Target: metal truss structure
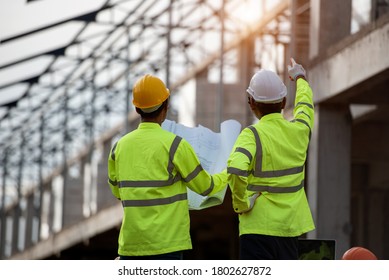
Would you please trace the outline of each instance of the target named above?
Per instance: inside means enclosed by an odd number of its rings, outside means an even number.
[[[284,65],[283,59],[275,61],[279,57],[276,46],[289,44],[289,1],[277,1],[213,0],[107,0],[96,5],[87,13],[50,23],[43,27],[1,39],[0,50],[0,96],[7,100],[0,103],[0,151],[1,243],[2,247],[1,258],[7,258],[16,252],[23,250],[42,239],[42,218],[44,193],[58,191],[44,186],[45,182],[64,172],[79,172],[71,166],[81,154],[87,155],[87,161],[91,162],[96,157],[102,158],[95,150],[96,141],[119,124],[120,128],[112,134],[112,138],[131,129],[127,121],[133,110],[130,104],[132,83],[144,73],[153,73],[161,77],[174,94],[183,85],[201,71],[211,67],[218,69],[220,84],[225,79],[229,67],[236,67],[236,57],[227,55],[241,41],[249,36],[256,37],[255,65],[263,64],[263,55],[281,71]],[[12,238],[24,230],[32,226],[33,237]],[[24,46],[18,54],[6,57],[2,55],[19,46]],[[36,42],[45,46],[35,47]],[[56,231],[54,226],[49,232]]]

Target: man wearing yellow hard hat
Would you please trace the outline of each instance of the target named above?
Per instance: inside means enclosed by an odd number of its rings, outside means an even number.
[[[141,119],[138,128],[122,137],[113,147],[109,155],[108,164],[109,185],[114,196],[121,200],[123,207],[123,219],[119,236],[119,244],[118,253],[121,259],[182,259],[184,251],[192,248],[191,240],[189,231],[190,227],[189,213],[187,197],[187,187],[200,195],[210,195],[223,189],[227,182],[227,175],[225,171],[218,174],[211,175],[203,169],[193,149],[187,141],[176,135],[161,128],[161,124],[166,118],[170,93],[163,82],[157,77],[150,75],[144,75],[133,85],[133,103]]]

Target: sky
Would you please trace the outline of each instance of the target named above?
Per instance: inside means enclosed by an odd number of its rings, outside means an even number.
[[[26,3],[26,0],[0,0],[0,41],[4,39],[45,26],[48,23],[62,20],[82,14],[86,12],[92,11],[101,6],[106,0],[41,0]]]

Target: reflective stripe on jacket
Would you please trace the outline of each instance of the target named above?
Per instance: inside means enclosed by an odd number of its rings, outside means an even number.
[[[136,255],[153,255],[189,249],[192,247],[189,232],[189,215],[186,186],[199,194],[206,195],[219,191],[226,186],[226,174],[210,175],[203,169],[193,149],[188,142],[172,133],[165,131],[157,123],[141,123],[138,129],[122,137],[112,149],[108,161],[108,168],[109,184],[114,195],[121,200],[124,210],[124,215],[119,237],[119,255],[129,256]]]
[[[277,236],[298,236],[315,228],[304,190],[305,164],[309,142],[314,120],[314,110],[312,98],[312,92],[307,82],[301,78],[297,82],[297,88],[294,113],[294,120],[290,121],[285,120],[281,114],[276,113],[263,116],[259,122],[244,129],[239,136],[228,161],[229,182],[232,192],[234,210],[239,213],[246,211],[250,207],[248,197],[255,192],[263,193],[257,200],[252,210],[239,216],[240,222],[240,234],[261,234]]]

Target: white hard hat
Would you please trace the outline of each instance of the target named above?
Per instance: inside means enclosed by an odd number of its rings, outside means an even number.
[[[262,69],[255,73],[251,80],[248,89],[247,87],[247,92],[253,97],[256,102],[267,103],[277,103],[282,101],[282,100],[287,94],[286,86],[284,84],[277,74],[268,70]]]

